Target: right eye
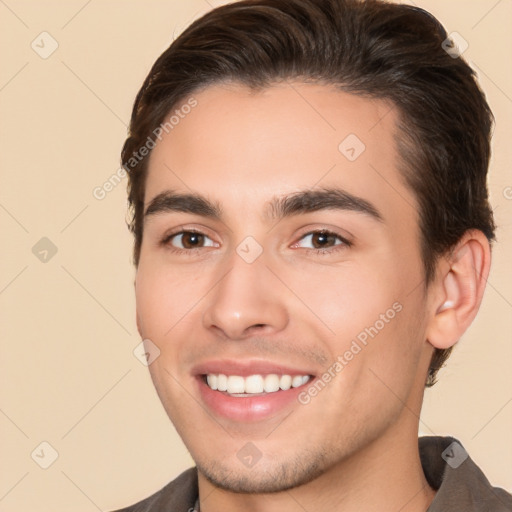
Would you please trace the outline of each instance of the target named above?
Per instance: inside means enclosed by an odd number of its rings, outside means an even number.
[[[214,247],[218,245],[207,236],[202,233],[194,231],[182,231],[168,236],[163,242],[165,245],[169,245],[180,250],[191,250],[206,247]]]

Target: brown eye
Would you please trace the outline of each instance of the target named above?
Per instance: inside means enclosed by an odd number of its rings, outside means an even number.
[[[184,233],[182,236],[182,243],[183,247],[188,249],[198,247],[203,245],[204,241],[204,235],[203,235],[196,233],[191,232],[189,233]]]
[[[190,231],[183,231],[172,236],[169,241],[172,246],[181,249],[192,249],[206,247],[211,247],[215,245],[213,241],[208,237],[201,233]]]
[[[314,249],[328,249],[336,246],[343,245],[350,245],[347,241],[335,233],[330,232],[326,231],[316,231],[307,234],[301,238],[297,245],[300,247]]]
[[[321,248],[330,247],[336,245],[337,236],[333,234],[324,232],[320,232],[312,234],[312,245],[316,248]]]

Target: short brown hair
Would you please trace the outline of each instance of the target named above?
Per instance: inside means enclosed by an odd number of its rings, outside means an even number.
[[[134,235],[134,262],[138,264],[143,234],[144,197],[148,158],[134,158],[171,111],[193,93],[212,84],[230,81],[258,90],[289,78],[333,85],[346,92],[386,100],[396,107],[399,115],[397,143],[402,162],[400,172],[418,200],[421,236],[421,250],[427,286],[433,277],[437,259],[451,249],[468,229],[480,229],[492,242],[495,227],[488,199],[486,179],[490,153],[490,139],[493,117],[485,98],[476,81],[474,72],[463,59],[445,51],[448,36],[442,26],[432,15],[417,7],[387,3],[380,0],[243,0],[214,9],[190,25],[156,61],[136,97],[131,119],[129,135],[122,150],[122,164],[129,173],[128,196],[131,214],[130,228]],[[426,386],[434,385],[437,372],[452,351],[436,349],[429,368]]]

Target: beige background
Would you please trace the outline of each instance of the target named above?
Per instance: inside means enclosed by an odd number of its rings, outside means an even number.
[[[139,341],[135,325],[132,286],[131,239],[125,225],[125,181],[100,200],[94,199],[92,191],[116,172],[133,99],[154,60],[190,22],[220,2],[201,0],[134,1],[94,0],[43,1],[38,0],[0,0],[0,160],[1,164],[0,215],[3,254],[0,276],[1,337],[0,390],[0,511],[57,511],[91,512],[116,508],[136,501],[158,489],[192,463],[157,399],[146,369],[132,353]],[[497,119],[490,187],[499,230],[492,271],[480,316],[458,346],[438,384],[427,392],[420,432],[458,437],[494,484],[512,490],[512,274],[510,270],[512,251],[512,186],[511,163],[512,104],[511,37],[512,2],[508,0],[449,1],[417,1],[440,18],[450,32],[457,31],[470,43],[465,56],[474,63]],[[42,263],[31,250],[42,237],[48,237],[59,251]],[[57,51],[44,60],[31,47],[32,40],[41,53],[51,48],[51,40],[38,34],[46,30],[59,44]],[[51,462],[51,448],[38,446],[46,440],[59,454],[48,470],[38,464]]]

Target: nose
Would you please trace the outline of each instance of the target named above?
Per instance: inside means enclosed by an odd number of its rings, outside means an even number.
[[[280,331],[288,325],[289,318],[280,284],[273,274],[266,266],[263,255],[251,264],[245,261],[235,252],[226,266],[222,277],[207,297],[206,307],[202,318],[204,327],[228,339],[241,340],[256,334],[267,335]]]

